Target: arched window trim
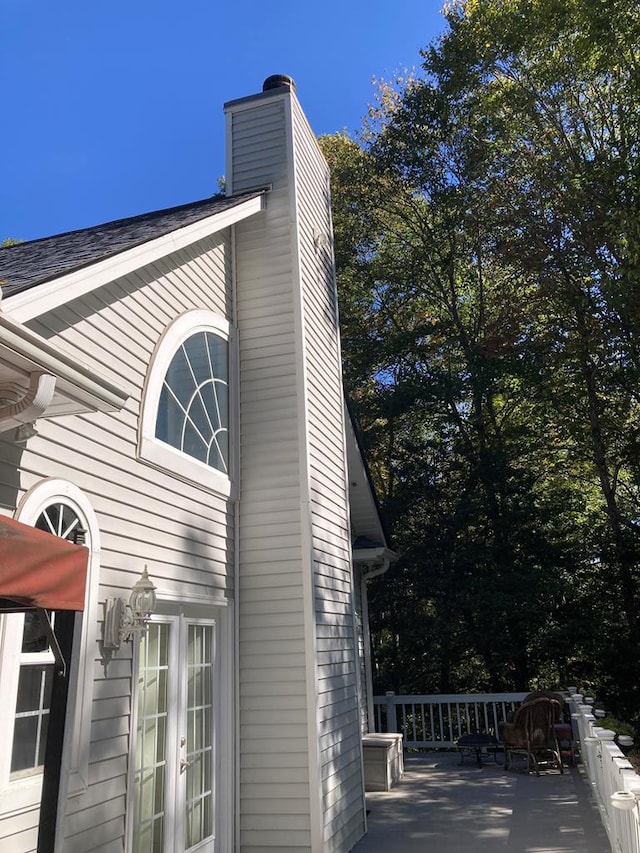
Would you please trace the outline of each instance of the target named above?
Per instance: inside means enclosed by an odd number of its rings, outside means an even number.
[[[165,329],[154,351],[146,379],[142,401],[138,447],[138,458],[142,461],[196,486],[226,497],[236,497],[237,445],[237,383],[236,379],[237,363],[233,330],[229,322],[215,313],[205,310],[191,310],[180,316]],[[188,338],[201,331],[213,332],[227,340],[229,345],[229,375],[228,379],[229,407],[229,474],[221,472],[156,438],[156,419],[162,386],[170,364],[176,351]]]
[[[77,616],[71,660],[71,682],[65,727],[65,743],[63,763],[68,773],[67,797],[87,790],[95,658],[96,660],[98,633],[97,629],[99,586],[100,540],[97,518],[86,496],[73,484],[65,480],[52,478],[39,482],[24,495],[15,512],[15,518],[23,523],[33,526],[43,511],[55,503],[67,504],[76,514],[87,531],[85,544],[89,551],[84,612]],[[8,750],[0,770],[0,788],[2,792],[2,809],[23,808],[39,803],[42,774],[36,774],[21,780],[9,781],[10,750]],[[22,637],[21,616],[8,614],[5,618],[4,645],[8,643],[15,645],[17,637]],[[20,663],[18,646],[2,662],[12,660],[11,669],[17,672],[7,674],[17,690],[17,673]],[[7,675],[3,670],[3,681]]]

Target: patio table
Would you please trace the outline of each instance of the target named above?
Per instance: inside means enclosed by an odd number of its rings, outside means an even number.
[[[460,760],[459,765],[463,764],[465,754],[475,753],[477,763],[480,768],[482,765],[482,752],[493,753],[494,761],[498,763],[497,753],[500,748],[500,744],[495,736],[483,733],[472,733],[460,737],[455,744],[460,754]]]

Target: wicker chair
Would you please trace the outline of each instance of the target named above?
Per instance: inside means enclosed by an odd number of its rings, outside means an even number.
[[[538,776],[541,765],[558,769],[562,774],[564,770],[558,743],[554,729],[554,725],[562,720],[562,699],[549,696],[539,696],[523,703],[516,712],[513,722],[504,722],[500,724],[499,729],[505,755],[505,769],[509,769],[514,755],[526,755],[528,773],[533,769]]]

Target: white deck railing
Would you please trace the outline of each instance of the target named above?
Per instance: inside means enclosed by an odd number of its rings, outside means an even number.
[[[570,699],[574,731],[579,741],[582,761],[614,853],[640,853],[640,778],[613,739],[613,733],[598,726],[590,705],[582,704],[582,695],[574,694]],[[613,800],[619,801],[624,808],[613,807]]]
[[[459,736],[476,731],[499,735],[498,725],[522,703],[527,693],[430,695],[400,696],[390,692],[383,696],[374,697],[376,732],[402,732],[404,748],[453,748]],[[598,727],[590,705],[584,703],[580,693],[569,697],[574,743],[577,748],[614,853],[640,853],[640,778],[613,739],[613,733]],[[614,800],[626,808],[613,807]]]
[[[498,736],[498,724],[520,705],[527,693],[429,695],[399,696],[389,692],[383,697],[374,697],[374,704],[376,720],[376,731],[402,732],[405,748],[454,748],[458,737],[473,732],[482,732]]]

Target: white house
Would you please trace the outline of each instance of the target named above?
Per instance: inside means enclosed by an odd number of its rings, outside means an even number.
[[[289,78],[277,74],[257,94],[225,104],[227,134],[226,195],[0,250],[0,545],[0,603],[58,609],[52,621],[60,652],[33,611],[0,615],[0,853],[54,850],[72,853],[215,851],[348,852],[366,830],[361,739],[371,714],[366,615],[366,578],[385,569],[391,557],[343,399],[328,172]],[[121,637],[123,606],[146,566],[157,600],[147,628]]]

